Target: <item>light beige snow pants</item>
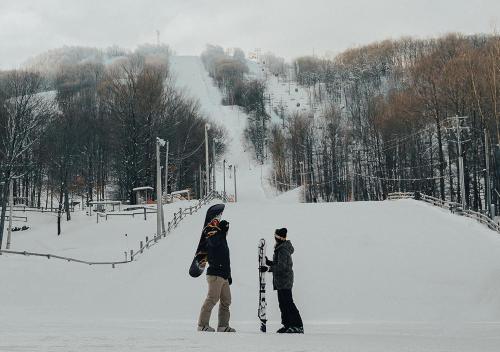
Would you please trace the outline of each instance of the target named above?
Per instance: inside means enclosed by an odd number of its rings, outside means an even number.
[[[229,325],[230,314],[229,307],[231,303],[231,293],[228,280],[222,278],[217,276],[207,275],[208,289],[208,294],[202,307],[201,310],[198,322],[198,326],[208,326],[210,321],[211,312],[213,308],[220,299],[218,315],[218,327],[228,327]]]

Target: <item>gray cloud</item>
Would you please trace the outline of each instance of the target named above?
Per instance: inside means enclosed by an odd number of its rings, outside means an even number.
[[[405,35],[427,37],[452,32],[475,33],[491,32],[498,23],[500,11],[500,0],[457,1],[453,0],[387,0],[383,1],[365,0],[313,0],[299,1],[287,0],[249,1],[227,0],[135,0],[42,0],[0,0],[0,69],[16,67],[29,57],[49,49],[66,45],[80,45],[104,47],[114,44],[130,48],[144,42],[155,42],[155,30],[160,29],[162,41],[169,44],[180,54],[199,54],[206,43],[216,43],[228,47],[240,46],[247,51],[257,47],[275,52],[288,58],[313,53],[337,52],[346,48],[388,38],[395,38]]]

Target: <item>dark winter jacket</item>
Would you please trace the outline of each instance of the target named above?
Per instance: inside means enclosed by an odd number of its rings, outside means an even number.
[[[290,241],[287,240],[277,244],[275,248],[273,256],[273,260],[269,270],[273,273],[273,286],[274,290],[288,289],[292,289],[294,279],[294,275],[292,267],[293,263],[291,256],[294,251],[294,249]]]
[[[207,235],[208,260],[209,266],[207,270],[208,275],[218,276],[228,280],[231,276],[230,261],[230,255],[226,237],[227,233],[219,228],[218,226],[213,226],[208,228]]]

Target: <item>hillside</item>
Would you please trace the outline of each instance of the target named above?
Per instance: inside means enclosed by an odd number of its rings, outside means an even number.
[[[224,216],[231,224],[228,240],[230,248],[233,274],[231,320],[238,333],[234,335],[204,334],[195,331],[196,319],[206,292],[205,278],[192,279],[187,273],[203,222],[203,210],[189,217],[168,237],[132,263],[113,268],[83,265],[50,259],[7,255],[0,256],[1,301],[0,326],[0,351],[48,350],[55,351],[187,351],[195,349],[206,351],[403,351],[497,351],[500,343],[500,242],[497,234],[475,222],[413,200],[394,201],[308,204],[298,202],[298,190],[275,198],[266,185],[266,166],[255,165],[241,138],[246,116],[236,108],[222,106],[220,92],[213,86],[198,57],[173,57],[172,64],[178,84],[199,100],[202,108],[208,116],[226,126],[231,140],[225,160],[237,167],[238,203],[228,203]],[[31,230],[14,234],[13,249],[37,251],[100,260],[121,259],[127,249],[137,248],[138,242],[155,231],[155,218],[112,218],[99,224],[83,212],[76,212],[63,237],[55,236],[55,219],[49,214],[28,215]],[[282,336],[258,333],[257,308],[258,299],[257,242],[262,237],[269,241],[268,254],[272,253],[273,229],[284,226],[289,229],[289,237],[294,246],[295,299],[305,322],[306,335],[300,336]],[[269,290],[268,316],[271,333],[279,327],[279,310],[275,292]],[[167,220],[176,211],[190,203],[176,203],[165,206]],[[221,189],[222,175],[218,175],[216,188]],[[232,180],[227,179],[228,191],[232,186]]]

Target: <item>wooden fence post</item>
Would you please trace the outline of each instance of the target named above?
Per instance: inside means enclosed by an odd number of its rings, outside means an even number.
[[[140,253],[143,253],[143,241],[140,241]]]

